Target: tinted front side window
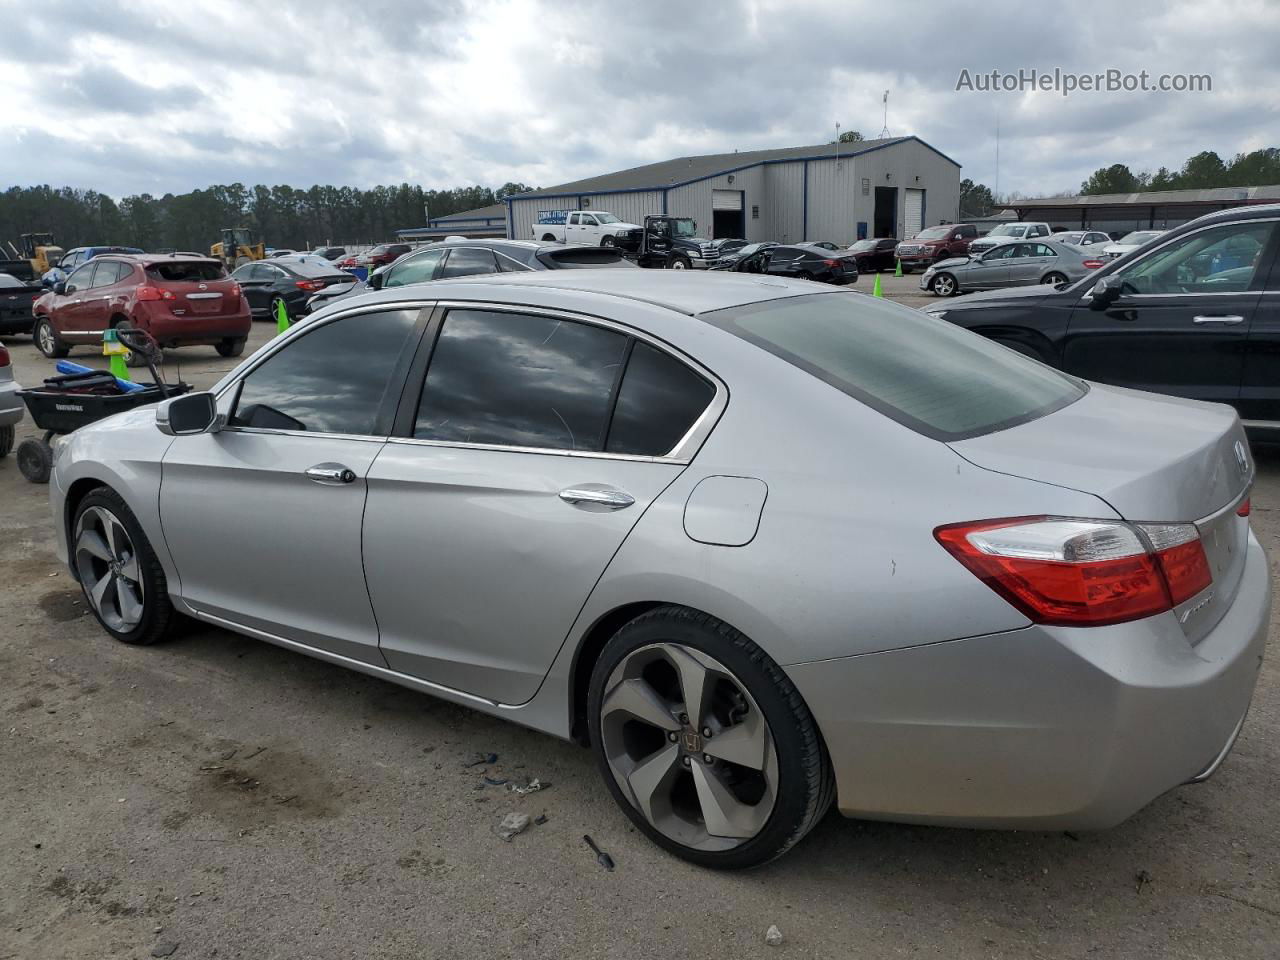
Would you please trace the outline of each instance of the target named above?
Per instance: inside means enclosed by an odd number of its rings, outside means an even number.
[[[983,337],[913,310],[863,297],[819,294],[778,300],[702,314],[702,318],[783,359],[910,428],[935,439],[956,440],[1002,429],[1047,414],[1082,397],[1085,389],[1074,380],[1046,366],[1027,359]]]
[[[649,456],[660,456],[670,452],[687,432],[714,396],[714,387],[685,364],[647,344],[636,342],[621,384],[606,446],[608,452]]]
[[[603,441],[613,389],[628,339],[622,334],[594,326],[547,317],[456,309],[446,316],[429,365],[413,435],[420,439],[570,450],[599,450]]]
[[[368,435],[374,432],[376,415],[418,315],[415,309],[354,316],[318,327],[283,348],[247,375],[231,425],[325,433]]]
[[[386,288],[424,282],[432,280],[445,251],[441,249],[435,249],[407,260],[390,269],[383,284]]]
[[[91,261],[76,269],[68,278],[66,282],[69,290],[73,285],[76,290],[83,290],[87,289],[91,286],[93,275],[96,265]]]

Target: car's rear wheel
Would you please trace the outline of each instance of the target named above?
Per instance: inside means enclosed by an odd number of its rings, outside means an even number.
[[[282,297],[276,296],[271,299],[268,312],[268,319],[272,322],[277,322],[279,315],[280,307],[285,307],[285,314],[291,324],[292,319],[287,308],[287,305]]]
[[[1042,283],[1048,285],[1052,285],[1056,286],[1068,282],[1068,278],[1064,274],[1057,272],[1051,272],[1042,277]]]
[[[70,353],[70,347],[61,340],[47,317],[42,316],[36,322],[33,332],[33,340],[38,350],[47,357],[53,359],[65,358]]]
[[[0,426],[0,458],[7,457],[13,448],[15,439],[15,429],[13,425]]]
[[[225,357],[236,357],[242,355],[246,342],[246,338],[227,338],[215,345],[215,348],[220,356]]]
[[[555,238],[552,234],[545,234],[541,237],[542,242],[555,242]]]
[[[592,746],[609,790],[635,824],[656,843],[684,859],[704,866],[731,869],[758,866],[780,856],[812,829],[829,809],[834,793],[833,775],[814,719],[781,668],[747,637],[711,616],[680,607],[659,607],[631,621],[609,640],[593,670],[588,705]]]
[[[76,508],[70,541],[71,559],[89,607],[105,630],[120,642],[143,645],[165,638],[176,614],[168,594],[165,573],[133,513],[121,497],[109,488],[100,487],[87,494]]]
[[[932,292],[941,297],[949,297],[955,295],[958,291],[958,285],[954,277],[947,273],[941,273],[934,277],[930,285]]]

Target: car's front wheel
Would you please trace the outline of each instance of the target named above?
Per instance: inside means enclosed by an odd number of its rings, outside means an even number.
[[[70,554],[88,606],[105,630],[120,642],[142,645],[154,643],[166,637],[176,615],[168,594],[166,576],[137,519],[121,497],[108,487],[100,487],[88,493],[77,506],[71,528]]]
[[[669,263],[669,269],[675,269],[682,270],[691,268],[691,262],[686,258],[682,256],[674,256]]]
[[[781,668],[749,638],[711,616],[681,607],[659,607],[627,623],[608,642],[592,672],[588,705],[591,741],[609,790],[635,824],[656,843],[684,859],[711,868],[735,869],[759,866],[785,853],[820,821],[831,805],[835,788],[830,765],[813,716]]]
[[[612,236],[606,236],[601,239],[601,246],[611,248],[616,245],[616,239]]]
[[[51,359],[65,358],[70,352],[69,346],[62,341],[46,316],[41,316],[36,322],[33,331],[33,339],[38,350],[45,356]]]
[[[944,297],[949,297],[955,295],[958,291],[958,285],[955,279],[951,274],[945,273],[938,274],[931,282],[930,288],[937,296]]]

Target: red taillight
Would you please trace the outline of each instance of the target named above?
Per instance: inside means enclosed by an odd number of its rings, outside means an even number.
[[[1115,521],[1028,517],[949,525],[935,529],[935,536],[946,549],[980,579],[1036,623],[1078,626],[1113,624],[1147,617],[1169,610],[1203,591],[1213,579],[1194,524],[1131,524]]]
[[[10,355],[6,347],[0,344],[0,367],[5,367],[10,366],[11,362]]]
[[[823,261],[825,265],[831,268],[838,269],[842,267],[842,262],[839,260],[831,259],[827,259]]]
[[[1246,498],[1236,511],[1237,516],[1244,517],[1250,516],[1251,510],[1251,502],[1249,498]]]
[[[1106,261],[1095,259],[1087,259],[1082,262],[1083,266],[1088,269],[1096,269],[1102,267]]]
[[[238,283],[232,281],[231,285],[230,294],[231,298],[239,298],[241,295],[241,289]]]
[[[170,290],[152,286],[143,286],[136,289],[135,299],[142,302],[167,301],[172,301],[177,299],[175,294]]]
[[[325,282],[314,280],[299,280],[294,284],[299,288],[304,290],[313,291],[319,290],[325,288]]]

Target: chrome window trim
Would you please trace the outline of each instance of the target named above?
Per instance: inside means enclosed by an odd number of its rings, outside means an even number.
[[[214,394],[219,401],[263,363],[305,332],[353,316],[390,310],[478,309],[493,312],[540,315],[601,326],[646,343],[677,359],[712,383],[715,390],[714,396],[678,443],[663,456],[646,456],[614,453],[428,440],[406,437],[337,434],[235,426],[224,426],[224,431],[273,435],[359,440],[372,442],[600,459],[687,465],[703,444],[727,407],[730,391],[721,378],[678,348],[647,332],[611,319],[538,305],[502,303],[480,300],[413,300],[400,302],[384,302],[347,308],[317,321],[309,320],[300,322],[256,355]]]

